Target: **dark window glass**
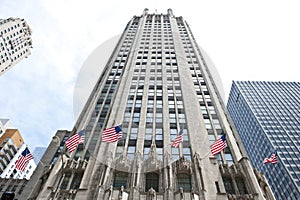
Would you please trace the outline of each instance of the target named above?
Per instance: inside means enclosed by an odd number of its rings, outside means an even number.
[[[223,180],[226,192],[229,194],[234,194],[235,192],[234,191],[233,184],[231,178],[229,178],[225,177],[224,179],[223,177]]]
[[[216,180],[215,185],[218,193],[220,193],[220,189],[219,184]]]
[[[64,190],[68,188],[67,187],[69,183],[71,175],[70,171],[69,173],[68,171],[67,174],[66,172],[62,182],[60,186],[60,189]]]
[[[243,195],[244,194],[248,194],[247,191],[243,178],[238,178],[240,177],[236,178],[236,182],[239,192],[239,193]]]
[[[78,189],[80,185],[83,175],[83,172],[76,172],[74,175],[71,185],[71,189]]]
[[[151,188],[152,188],[156,191],[158,192],[159,190],[159,175],[155,173],[150,173],[146,174],[146,184],[145,191],[147,191]]]
[[[189,174],[187,174],[181,173],[183,174],[179,174],[177,175],[178,189],[183,188],[184,191],[190,191],[191,189],[191,178]]]
[[[115,175],[113,185],[114,188],[121,188],[119,187],[124,186],[125,189],[127,185],[127,183],[128,173],[126,172],[117,172]]]

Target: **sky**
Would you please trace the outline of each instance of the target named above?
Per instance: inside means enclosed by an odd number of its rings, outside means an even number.
[[[0,0],[0,18],[4,19],[9,17],[24,18],[33,31],[32,35],[33,45],[30,56],[19,63],[10,70],[0,77],[0,118],[10,118],[14,127],[19,129],[30,149],[40,146],[47,146],[57,130],[72,130],[76,120],[73,107],[73,93],[79,75],[86,58],[100,45],[111,38],[122,33],[128,21],[135,15],[141,15],[145,7],[151,12],[166,13],[168,8],[172,9],[175,16],[182,16],[188,23],[199,46],[204,49],[213,62],[221,77],[227,99],[233,80],[249,81],[294,81],[299,82],[300,62],[299,56],[300,40],[300,14],[299,9],[300,3],[296,0],[283,1],[275,0],[258,0],[244,1],[236,0],[190,1],[168,0],[160,1],[156,0],[150,1],[141,0],[129,1],[114,0],[110,1],[96,0],[77,1],[73,0]]]

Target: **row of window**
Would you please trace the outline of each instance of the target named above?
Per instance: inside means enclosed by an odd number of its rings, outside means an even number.
[[[155,173],[151,172],[153,173],[149,173],[145,174],[145,187],[144,185],[145,192],[148,192],[150,188],[153,188],[156,192],[160,192],[160,183],[159,178],[160,180],[159,174]],[[191,176],[188,174],[184,173],[180,173],[176,175],[176,183],[178,191],[181,187],[184,191],[191,191],[192,187],[191,186]],[[125,172],[116,172],[114,176],[113,183],[113,187],[116,189],[118,189],[122,187],[126,188],[128,187],[129,173]]]
[[[23,191],[27,182],[25,181],[24,180],[21,186],[19,183],[19,181],[15,182],[17,183],[10,183],[6,188],[4,187],[8,184],[1,184],[0,186],[0,190],[1,192],[5,191],[16,192],[20,195]],[[15,179],[10,179],[13,180]],[[10,181],[13,182],[15,181]],[[7,181],[6,179],[5,181]]]
[[[299,167],[297,170],[297,167],[298,153],[288,150],[286,146],[279,147],[283,144],[280,140],[284,137],[279,138],[274,135],[284,133],[283,130],[274,131],[270,130],[270,135],[265,135],[266,131],[260,124],[253,112],[249,106],[249,101],[246,101],[249,96],[242,98],[238,98],[241,85],[238,87],[233,85],[228,103],[227,108],[234,122],[238,132],[248,153],[250,159],[254,166],[261,166],[261,162],[265,157],[269,157],[275,146],[279,157],[278,160],[279,164],[275,165],[263,165],[261,169],[266,175],[273,191],[282,191],[280,192],[275,192],[276,198],[281,199],[286,199],[288,196],[292,199],[296,197],[296,192],[297,190],[290,179],[288,173],[294,174],[295,180],[299,180]],[[280,164],[282,160],[286,161],[284,165]],[[289,136],[285,134],[285,141]],[[258,106],[261,102],[256,102]],[[278,138],[274,140],[271,138]]]
[[[201,110],[204,119],[204,123],[208,133],[209,142],[212,144],[220,135],[224,133],[220,122],[216,113],[207,87],[204,78],[202,77],[202,73],[192,45],[186,29],[184,25],[180,23],[179,26],[179,31],[181,38],[182,44],[185,50],[186,59],[187,59],[195,90],[196,91]],[[229,147],[227,147],[224,152],[224,158],[228,164],[233,164],[233,159]],[[222,159],[220,155],[217,155],[217,159],[222,163]]]
[[[113,65],[103,88],[102,89],[98,100],[93,112],[90,120],[86,129],[86,134],[87,138],[90,138],[88,145],[87,143],[88,152],[85,156],[86,159],[90,156],[89,154],[93,153],[97,144],[98,140],[101,139],[98,134],[100,133],[102,129],[110,109],[111,105],[111,101],[113,97],[114,91],[115,91],[121,76],[124,67],[128,57],[136,31],[138,27],[136,24],[131,24],[128,31],[124,36],[124,40],[117,57],[114,61],[112,65]],[[103,78],[98,79],[102,80]]]
[[[152,51],[151,61],[153,68],[150,69],[150,86],[148,90],[148,97],[147,106],[148,110],[146,116],[146,123],[145,140],[149,140],[162,141],[163,139],[162,129],[161,129],[163,116],[162,111],[162,89],[152,88],[151,89],[152,85],[162,85],[161,68],[161,64],[162,52],[156,51]],[[131,115],[131,112],[126,112],[124,117],[124,121],[133,122],[134,124],[138,124],[140,120],[140,110],[136,110],[141,107],[142,97],[144,89],[143,87],[139,87],[136,91],[136,85],[143,85],[140,82],[144,83],[144,77],[146,74],[146,69],[140,69],[142,70],[135,69],[134,75],[127,105],[127,110],[130,111],[134,107],[134,111]],[[147,50],[141,51],[141,49],[138,53],[136,65],[142,68],[147,64],[148,52]],[[145,142],[144,151],[144,158],[147,158],[148,154],[150,151],[150,145]],[[160,159],[162,159],[163,150],[163,146],[156,146],[156,151]],[[127,156],[130,151],[132,155],[135,150],[135,147],[131,146],[127,146]],[[137,137],[136,133],[130,132],[130,139]],[[117,149],[117,153],[120,154],[122,147],[118,146]],[[143,41],[140,46],[143,48],[145,43]],[[144,34],[145,39],[151,36]],[[155,70],[154,66],[161,69]],[[165,37],[171,37],[169,34]],[[155,36],[160,37],[160,34]],[[147,30],[147,24],[145,29]],[[167,38],[166,41],[170,41]],[[153,113],[157,113],[154,116]],[[171,121],[175,119],[172,118]]]

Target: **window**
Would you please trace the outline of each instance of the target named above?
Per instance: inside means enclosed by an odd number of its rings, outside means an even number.
[[[70,172],[66,172],[64,175],[63,181],[62,182],[60,186],[60,189],[64,190],[68,188],[67,187],[69,183],[71,177],[71,173]]]
[[[25,187],[25,183],[23,183],[18,192],[19,195],[22,193]]]
[[[128,173],[126,172],[116,172],[114,178],[113,187],[116,188],[121,188],[119,187],[124,186],[124,188],[126,188],[127,184]]]
[[[125,146],[117,146],[116,153],[116,157],[120,156],[122,154],[124,147]]]
[[[127,155],[129,159],[134,159],[135,147],[136,146],[128,146]]]
[[[158,128],[156,130],[156,140],[163,140],[163,136],[162,129]]]
[[[184,147],[183,150],[183,155],[186,159],[191,161],[191,151],[189,147]]]
[[[130,139],[137,139],[137,136],[138,128],[131,128]]]
[[[144,147],[144,159],[147,159],[150,151],[150,147]]]
[[[163,160],[163,147],[159,147],[157,146],[161,146],[157,143],[162,141],[156,140],[157,148],[156,148],[158,159]]]
[[[216,180],[215,184],[217,191],[217,193],[220,193],[220,189],[219,184]]]
[[[150,173],[146,174],[146,182],[145,191],[147,191],[151,188],[152,188],[156,191],[158,192],[159,190],[159,175],[155,173]]]
[[[211,127],[212,129],[211,124],[209,119],[204,119],[204,121],[206,129],[211,129]]]
[[[228,165],[232,165],[234,163],[233,160],[229,147],[227,146],[225,149],[225,160],[227,161]]]
[[[213,122],[216,129],[221,129],[221,127],[220,123],[218,119],[213,119]]]
[[[190,191],[191,189],[191,178],[189,174],[181,173],[182,174],[178,174],[177,177],[178,189],[183,188],[184,191]]]
[[[140,113],[134,113],[133,116],[133,121],[134,123],[138,123],[140,120]]]
[[[241,195],[248,194],[247,191],[243,178],[239,177],[237,177],[236,180],[236,182],[239,192]]]
[[[178,160],[179,158],[179,148],[171,148],[172,158],[172,160]]]
[[[225,177],[223,179],[225,189],[228,194],[234,194],[235,192],[234,191],[233,184],[231,178]]]
[[[71,189],[78,189],[79,187],[83,176],[83,172],[75,172],[71,185]]]

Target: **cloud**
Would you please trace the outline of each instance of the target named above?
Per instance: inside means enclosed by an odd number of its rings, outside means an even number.
[[[144,8],[149,8],[150,12],[166,13],[168,8],[172,8],[175,16],[183,16],[190,26],[198,44],[206,51],[216,66],[223,81],[226,95],[228,93],[232,80],[248,80],[299,81],[298,75],[300,62],[297,55],[300,44],[298,23],[299,15],[295,0],[284,4],[276,1],[253,1],[249,2],[233,1],[217,1],[203,2],[193,1],[185,5],[180,0],[168,1],[95,1],[74,1],[66,0],[40,1],[36,0],[18,1],[2,0],[0,10],[2,18],[15,17],[24,18],[33,30],[33,46],[32,53],[28,58],[23,60],[0,78],[0,117],[10,118],[15,126],[19,128],[25,139],[32,146],[46,146],[57,129],[71,129],[74,123],[73,112],[73,92],[77,76],[85,60],[92,51],[105,41],[115,35],[122,33],[128,21],[135,15],[141,15]],[[192,6],[199,2],[201,6]]]
[[[57,129],[71,129],[74,122],[72,110],[72,99],[73,89],[78,67],[74,69],[74,57],[76,57],[77,50],[73,50],[75,45],[70,42],[70,45],[62,43],[64,37],[63,32],[59,27],[57,21],[53,20],[54,18],[49,15],[37,4],[32,4],[32,9],[36,8],[40,14],[39,16],[30,15],[25,18],[33,30],[33,48],[29,57],[23,60],[0,78],[0,85],[3,95],[0,100],[1,116],[9,117],[12,121],[14,126],[20,130],[27,144],[33,148],[36,146],[46,146]],[[16,14],[12,14],[13,17],[18,17],[19,12]],[[19,11],[25,15],[23,10]]]

